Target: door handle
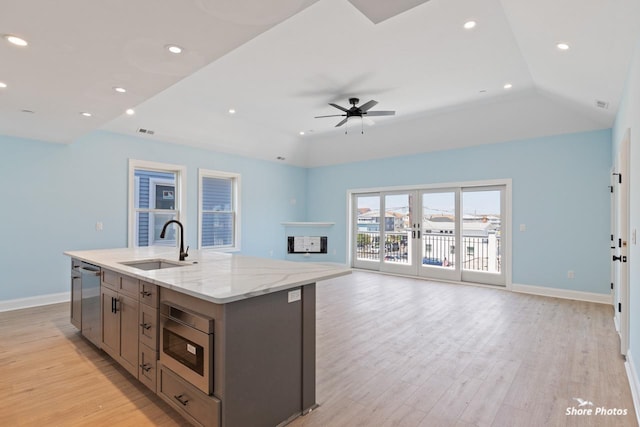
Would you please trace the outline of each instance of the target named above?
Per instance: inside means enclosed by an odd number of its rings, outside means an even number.
[[[627,262],[627,257],[625,256],[616,256],[614,254],[612,260],[615,261]]]
[[[416,239],[414,238],[416,238],[416,233],[414,229],[412,232],[412,238]]]

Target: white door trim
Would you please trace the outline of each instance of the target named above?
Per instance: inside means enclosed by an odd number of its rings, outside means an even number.
[[[429,190],[471,187],[480,187],[505,186],[505,215],[503,227],[507,235],[502,243],[504,247],[504,253],[507,254],[503,267],[505,276],[505,283],[504,288],[511,290],[512,288],[512,226],[512,179],[508,178],[504,179],[497,179],[473,181],[468,181],[437,183],[401,186],[391,186],[367,188],[357,188],[347,190],[347,206],[346,213],[349,225],[347,230],[346,243],[347,265],[354,266],[354,249],[353,245],[354,233],[357,229],[356,222],[352,215],[353,209],[357,208],[353,204],[355,194],[394,192],[418,190]]]

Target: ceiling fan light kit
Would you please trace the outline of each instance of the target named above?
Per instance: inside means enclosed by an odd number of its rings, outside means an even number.
[[[348,100],[352,106],[349,109],[333,103],[329,103],[329,105],[340,110],[345,114],[340,114],[317,116],[314,118],[339,117],[346,117],[334,126],[339,127],[350,121],[353,121],[353,117],[359,117],[361,120],[361,132],[363,135],[363,126],[364,118],[375,116],[388,116],[395,115],[395,111],[371,111],[369,110],[379,103],[373,99],[359,106],[356,105],[361,101],[357,98],[353,97]],[[347,134],[348,127],[344,134]]]

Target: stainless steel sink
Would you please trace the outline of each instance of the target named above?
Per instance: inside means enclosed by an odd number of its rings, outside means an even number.
[[[141,260],[119,263],[121,264],[135,268],[148,271],[162,269],[173,268],[186,266],[187,264],[161,259],[152,259],[150,260]]]

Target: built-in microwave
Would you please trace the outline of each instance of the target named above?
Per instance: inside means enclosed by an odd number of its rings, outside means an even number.
[[[162,364],[210,396],[213,392],[213,334],[214,320],[202,314],[198,314],[170,302],[162,301],[160,308],[161,319],[160,348],[160,360]]]

